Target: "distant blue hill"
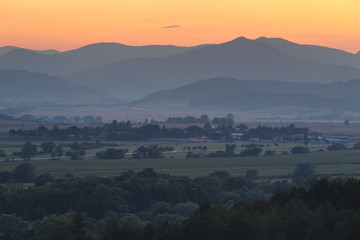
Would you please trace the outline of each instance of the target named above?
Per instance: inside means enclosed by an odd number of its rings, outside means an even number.
[[[181,102],[184,107],[224,107],[248,109],[257,108],[263,108],[293,106],[316,108],[334,109],[354,111],[360,112],[358,89],[360,89],[360,80],[353,80],[328,84],[306,83],[297,83],[269,80],[258,80],[248,81],[231,78],[213,78],[204,80],[177,88],[155,92],[142,99],[131,102],[130,105],[145,105],[149,106],[164,105],[170,105],[177,102]]]
[[[51,75],[35,73],[19,70],[0,70],[0,99],[65,99],[71,102],[71,99],[90,98],[95,98],[99,99],[104,98],[112,98],[110,95],[100,90],[93,88],[79,85]]]

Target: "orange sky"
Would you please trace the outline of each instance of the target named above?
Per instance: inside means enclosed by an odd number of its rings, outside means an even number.
[[[79,47],[86,44],[98,42],[118,42],[131,45],[159,44],[190,45],[225,42],[237,37],[242,36],[253,39],[261,36],[272,37],[281,37],[295,42],[328,46],[355,52],[360,51],[360,0],[215,0],[68,0],[0,0],[0,46],[12,45],[35,49],[51,49],[66,50]],[[164,26],[178,25],[178,27],[164,28]]]

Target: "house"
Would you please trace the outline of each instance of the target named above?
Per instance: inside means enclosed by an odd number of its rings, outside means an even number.
[[[304,140],[305,138],[305,134],[293,134],[295,135],[291,135],[291,140],[296,141]]]
[[[259,142],[262,140],[259,138],[250,138],[250,140],[249,138],[250,142]]]
[[[243,138],[244,134],[242,133],[231,133],[232,140],[235,141],[241,141]]]

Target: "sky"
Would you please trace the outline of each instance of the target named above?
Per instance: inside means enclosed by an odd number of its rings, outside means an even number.
[[[326,46],[345,50],[354,53],[360,51],[360,0],[220,0],[81,0],[0,0],[0,46],[15,46],[34,49],[56,49],[62,51],[77,48],[87,44],[99,42],[117,42],[129,45],[148,45],[152,44],[167,45],[191,46],[201,44],[226,42],[241,36],[252,39],[263,36],[268,37],[280,37],[294,42]]]

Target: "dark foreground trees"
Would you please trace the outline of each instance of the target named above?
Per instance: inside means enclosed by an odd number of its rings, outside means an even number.
[[[176,240],[221,240],[244,239],[248,240],[291,239],[298,240],[327,239],[334,240],[339,239],[360,240],[360,206],[358,202],[360,198],[360,180],[352,179],[336,179],[332,180],[322,179],[313,182],[308,190],[301,188],[277,191],[271,199],[267,200],[261,199],[247,203],[240,201],[233,202],[228,207],[203,203],[197,211],[184,220],[173,214],[161,213],[145,222],[133,214],[119,215],[111,213],[97,220],[90,217],[85,209],[81,212],[67,212],[60,214],[52,214],[44,215],[35,221],[30,220],[17,214],[9,213],[0,213],[0,239],[20,239],[24,240],[37,239],[55,240],[59,239],[81,240],[85,239],[90,240],[163,240],[167,239]],[[148,169],[144,174],[154,180],[160,176]],[[100,195],[106,195],[106,191],[100,190]],[[58,198],[54,204],[65,199]],[[23,202],[25,208],[31,206]],[[81,201],[81,198],[74,198],[73,200]]]

